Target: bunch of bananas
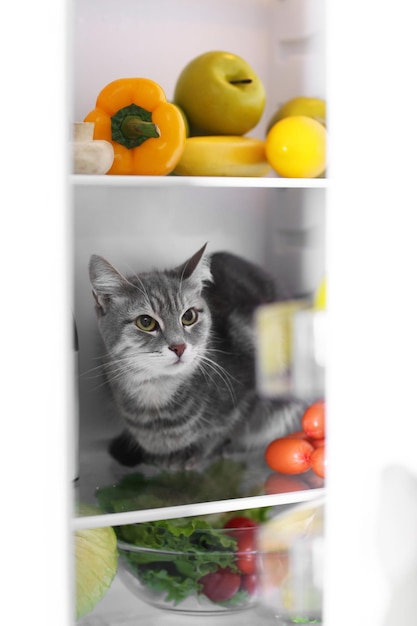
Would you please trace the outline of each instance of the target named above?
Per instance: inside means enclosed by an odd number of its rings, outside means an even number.
[[[266,175],[271,168],[266,159],[264,140],[242,136],[219,135],[211,136],[196,136],[187,138],[182,156],[174,171],[176,175],[193,176],[214,176],[261,177]]]

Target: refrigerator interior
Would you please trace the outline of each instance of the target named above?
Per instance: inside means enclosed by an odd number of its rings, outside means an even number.
[[[325,245],[326,223],[326,179],[283,181],[271,173],[266,179],[184,179],[180,177],[116,179],[111,177],[71,178],[70,200],[72,225],[73,301],[78,340],[78,418],[79,446],[77,495],[84,501],[94,503],[95,487],[113,481],[115,471],[106,451],[109,439],[120,431],[120,425],[99,374],[99,362],[102,353],[88,272],[90,254],[102,255],[123,273],[179,265],[207,242],[209,252],[228,250],[260,265],[276,279],[289,299],[312,296],[326,272]],[[265,85],[267,96],[266,108],[259,124],[249,134],[263,139],[268,120],[281,104],[298,95],[326,98],[324,0],[235,0],[206,2],[202,0],[160,0],[150,3],[133,0],[76,0],[73,4],[70,55],[72,122],[80,122],[94,106],[99,90],[116,78],[132,76],[148,77],[162,85],[168,99],[172,99],[177,76],[188,61],[207,50],[225,50],[240,55],[256,70]]]

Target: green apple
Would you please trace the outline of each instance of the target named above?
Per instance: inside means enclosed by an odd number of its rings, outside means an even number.
[[[174,102],[183,109],[191,127],[191,134],[212,135],[244,135],[257,125],[264,111],[266,96],[264,85],[259,77],[246,61],[237,55],[223,51],[209,51],[193,59],[182,71],[178,78],[174,93]]]
[[[186,115],[184,111],[180,106],[173,102],[171,103],[174,104],[180,113],[183,119],[185,125],[186,137],[189,137],[190,135],[190,127],[189,122]]]
[[[324,125],[326,125],[326,101],[320,98],[300,96],[291,99],[286,102],[273,114],[268,123],[266,130],[266,134],[279,121],[287,117],[300,115],[312,118]]]

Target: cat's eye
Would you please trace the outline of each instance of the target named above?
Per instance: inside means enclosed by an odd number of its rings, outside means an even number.
[[[195,309],[191,308],[186,311],[182,316],[181,320],[183,325],[185,326],[189,326],[193,324],[197,321],[198,317],[197,311]]]
[[[135,321],[136,324],[139,329],[147,332],[151,332],[157,330],[159,327],[158,323],[155,319],[148,315],[140,315]]]

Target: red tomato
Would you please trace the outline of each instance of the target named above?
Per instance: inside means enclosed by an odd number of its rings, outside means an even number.
[[[209,573],[199,579],[199,582],[204,586],[202,591],[208,598],[214,602],[223,602],[228,600],[234,596],[240,588],[241,582],[241,578],[240,574],[232,572],[229,568],[219,568],[217,571]]]
[[[282,438],[272,441],[268,446],[265,453],[265,458],[266,462],[271,469],[286,474],[297,474],[307,471],[311,466],[311,456],[314,449],[312,445],[308,441],[301,439],[291,439]]]
[[[311,466],[314,472],[321,478],[325,478],[326,454],[326,446],[320,446],[315,449],[311,457]]]
[[[321,439],[315,439],[312,438],[311,437],[310,442],[313,446],[315,448],[321,447],[325,445],[326,440],[325,438]]]
[[[313,403],[307,408],[302,418],[302,428],[309,438],[320,439],[325,438],[325,404],[324,399]]]
[[[236,516],[227,521],[223,528],[228,529],[228,533],[237,539],[236,557],[237,557],[236,563],[241,572],[245,574],[253,574],[256,569],[256,550],[255,533],[256,523],[250,518],[243,516]]]
[[[242,575],[241,588],[241,589],[246,591],[249,595],[255,595],[257,592],[258,584],[258,580],[256,574],[245,574],[247,575]]]
[[[277,473],[272,473],[266,480],[264,485],[265,493],[269,495],[270,494],[284,493],[304,490],[308,489],[307,484],[300,479],[291,477],[287,475],[281,475]]]
[[[245,574],[254,574],[256,570],[256,548],[254,532],[252,531],[242,530],[237,537],[237,548],[236,555],[237,559],[236,563],[240,571]]]
[[[252,528],[256,526],[256,523],[251,519],[245,516],[234,516],[227,521],[224,525],[224,528],[231,529]]]

